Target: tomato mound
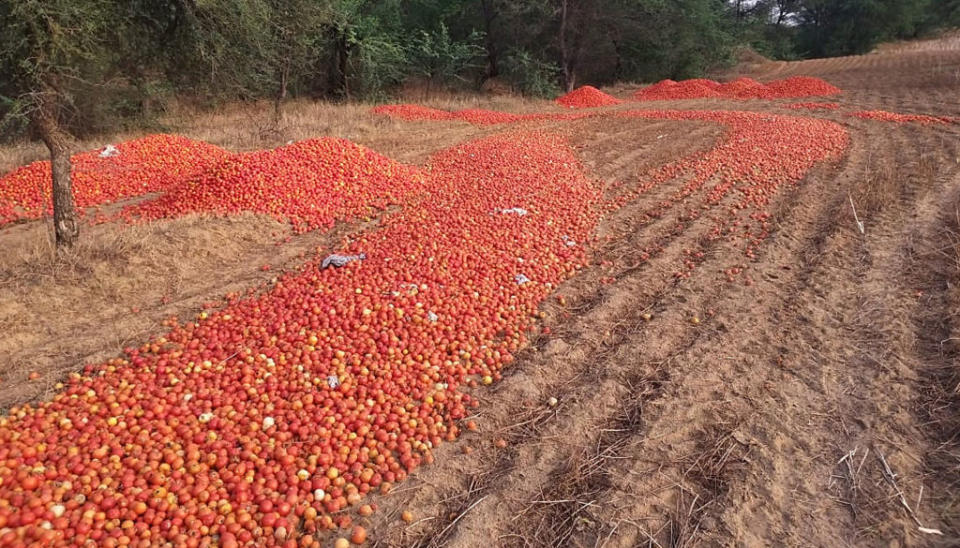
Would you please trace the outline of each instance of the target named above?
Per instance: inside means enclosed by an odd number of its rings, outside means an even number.
[[[809,97],[818,96],[828,96],[840,94],[842,90],[819,78],[802,76],[796,76],[770,82],[766,86],[772,93],[775,98]]]
[[[937,124],[941,124],[960,123],[960,118],[956,118],[945,116],[937,116],[917,114],[904,114],[896,113],[880,110],[872,110],[868,111],[864,110],[850,113],[851,116],[863,119],[882,121],[902,124],[907,123],[919,123],[924,125]]]
[[[292,223],[297,232],[331,227],[336,220],[349,220],[367,215],[374,210],[401,203],[409,193],[421,191],[423,178],[417,171],[344,139],[322,138],[301,141],[271,150],[235,154],[195,178],[186,179],[155,199],[127,207],[119,215],[126,220],[152,220],[179,216],[190,213],[209,213],[224,215],[252,212],[269,215]]]
[[[409,104],[388,104],[376,106],[372,109],[372,113],[385,115],[394,118],[411,121],[420,120],[447,120],[454,119],[454,116],[449,112],[419,105]]]
[[[692,80],[677,82],[670,80],[665,80],[652,85],[637,91],[634,95],[634,99],[641,101],[680,99],[713,98],[721,97],[720,93],[715,88],[700,81]]]
[[[669,79],[650,85],[635,92],[634,99],[641,101],[689,99],[710,98],[745,99],[770,99],[835,95],[843,91],[818,78],[798,76],[763,84],[751,78],[743,77],[722,84],[712,80],[702,79],[694,79],[677,82]]]
[[[116,155],[101,158],[101,149],[77,154],[72,157],[72,182],[76,205],[80,208],[102,205],[124,199],[161,191],[203,172],[229,155],[227,151],[213,145],[179,136],[161,134],[148,136],[116,145]],[[17,169],[0,178],[0,225],[24,219],[35,219],[52,214],[52,181],[49,161],[38,161]]]
[[[473,125],[484,126],[514,123],[526,121],[551,120],[573,120],[591,115],[586,113],[544,114],[537,113],[521,114],[483,109],[465,109],[458,111],[446,111],[408,104],[402,105],[382,105],[370,109],[373,113],[407,121],[423,121],[454,120],[465,121]]]
[[[587,85],[576,89],[556,99],[556,103],[571,108],[589,108],[621,104],[622,101],[591,86]]]

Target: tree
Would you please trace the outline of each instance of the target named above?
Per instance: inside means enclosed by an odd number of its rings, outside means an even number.
[[[328,38],[329,60],[327,94],[339,99],[350,100],[358,90],[363,95],[374,96],[380,93],[384,88],[401,80],[405,74],[407,59],[401,36],[415,29],[403,29],[403,19],[399,4],[394,1],[350,0],[334,0],[331,4],[331,20],[324,29]]]
[[[275,121],[278,125],[282,118],[282,103],[287,97],[291,79],[291,72],[297,69],[299,79],[309,79],[313,74],[312,56],[320,45],[316,30],[330,23],[331,13],[328,7],[315,0],[276,0],[271,7],[269,26],[271,34],[271,51],[272,63],[275,67],[276,81],[276,94],[274,98],[274,113]]]
[[[576,86],[579,64],[584,45],[584,38],[594,21],[597,10],[597,3],[593,0],[560,0],[559,12],[560,22],[559,34],[558,36],[564,89],[569,92]]]
[[[482,77],[480,82],[481,86],[485,80],[498,76],[500,72],[499,65],[499,49],[497,45],[497,41],[493,33],[494,25],[500,13],[500,11],[495,0],[480,0],[480,10],[482,21],[484,37],[484,47],[486,51],[486,57],[487,63]]]
[[[412,38],[408,46],[408,53],[411,70],[425,77],[429,86],[436,82],[449,83],[456,79],[463,79],[461,75],[467,71],[478,66],[475,62],[485,51],[479,44],[483,39],[475,32],[462,41],[452,39],[445,24],[441,23],[438,29],[431,32],[423,30]]]
[[[51,163],[53,213],[56,243],[59,250],[74,245],[79,233],[71,182],[71,136],[69,130],[71,120],[77,120],[75,106],[77,95],[112,77],[116,65],[118,36],[116,4],[105,0],[8,0],[0,5],[0,76],[0,93],[11,106],[6,110],[6,117],[23,117],[47,147]]]

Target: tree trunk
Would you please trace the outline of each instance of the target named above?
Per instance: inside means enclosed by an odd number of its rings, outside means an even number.
[[[618,39],[617,34],[612,27],[612,25],[608,25],[607,30],[611,40],[611,43],[614,49],[615,55],[614,80],[618,81],[621,80],[623,75],[623,54],[621,48],[620,40]]]
[[[562,0],[561,5],[561,22],[559,36],[561,56],[561,64],[563,73],[564,85],[565,90],[569,92],[573,90],[575,83],[574,67],[569,52],[566,39],[568,23],[568,0]]]
[[[487,55],[487,63],[484,72],[481,77],[478,87],[482,86],[485,81],[499,75],[499,53],[495,39],[492,33],[493,23],[499,13],[493,4],[493,0],[482,0],[480,4],[484,23],[485,39],[485,47]]]
[[[338,28],[334,28],[334,49],[332,59],[330,75],[331,79],[331,92],[340,99],[349,100],[351,95],[350,90],[348,74],[349,51],[350,47],[347,38],[346,32]]]
[[[285,60],[280,70],[279,89],[274,104],[274,119],[275,125],[280,126],[283,117],[282,104],[287,95],[289,72],[289,60]]]
[[[33,113],[33,121],[39,135],[49,151],[51,160],[53,211],[56,243],[58,250],[73,246],[79,235],[79,226],[72,192],[71,171],[70,139],[67,133],[61,129],[56,117],[58,100],[54,91],[42,95]]]

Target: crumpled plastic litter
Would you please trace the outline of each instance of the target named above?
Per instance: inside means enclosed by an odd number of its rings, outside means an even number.
[[[334,375],[331,375],[327,377],[327,383],[330,388],[333,389],[337,388],[340,384],[338,377]]]
[[[565,244],[569,247],[572,247],[577,245],[576,241],[566,235],[562,235],[561,238]]]
[[[107,158],[115,156],[119,154],[119,150],[111,144],[107,144],[101,151],[99,154],[99,158]]]
[[[438,315],[431,311],[427,311],[427,316],[428,320],[432,322],[436,322],[438,319]]]
[[[517,274],[515,277],[515,282],[519,285],[523,285],[523,284],[531,282],[531,281],[528,277],[523,274]]]
[[[328,256],[322,261],[321,268],[325,269],[330,266],[338,267],[342,267],[351,262],[367,259],[365,253],[361,253],[357,255],[348,255],[332,254]]]
[[[498,209],[497,212],[504,214],[515,214],[519,216],[523,216],[528,214],[528,211],[526,209],[518,207],[511,208],[503,209]]]

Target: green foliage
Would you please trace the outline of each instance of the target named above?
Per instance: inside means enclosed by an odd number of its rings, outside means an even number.
[[[752,15],[747,24],[765,30],[754,40],[755,49],[778,58],[835,56],[866,53],[885,40],[914,38],[939,27],[951,24],[947,6],[957,0],[764,0],[758,3],[763,9]]]
[[[445,24],[441,23],[438,29],[431,32],[422,30],[412,38],[407,46],[408,58],[411,73],[421,75],[433,83],[444,83],[449,84],[457,80],[465,82],[464,74],[481,67],[477,61],[483,54],[483,48],[479,45],[483,39],[480,33],[474,32],[462,40],[455,40],[451,37]]]
[[[502,75],[512,86],[524,95],[536,97],[556,97],[561,91],[559,84],[560,67],[556,64],[543,61],[525,50],[514,50],[505,57],[501,65]]]
[[[57,115],[65,123],[82,129],[85,112],[77,107],[91,94],[108,95],[109,87],[101,84],[113,77],[113,67],[120,53],[116,48],[119,41],[118,29],[112,22],[118,18],[115,4],[106,0],[9,0],[0,4],[0,98],[0,115],[4,128],[25,129],[30,112],[36,107],[38,93],[56,93],[60,98]]]
[[[621,33],[626,37],[622,45],[624,62],[624,80],[653,81],[665,78],[680,79],[701,76],[708,70],[730,63],[737,42],[733,35],[731,22],[726,18],[722,4],[708,0],[656,0],[643,3],[643,7],[634,17],[621,24],[630,25]]]
[[[406,50],[399,39],[387,34],[375,33],[356,42],[356,54],[354,62],[356,86],[361,97],[370,100],[382,100],[386,98],[387,90],[403,81],[409,63]]]
[[[0,4],[0,128],[5,139],[23,134],[39,93],[56,95],[58,122],[77,134],[128,125],[142,125],[173,96],[212,106],[224,100],[274,99],[278,107],[285,97],[299,95],[348,99],[383,99],[407,77],[418,76],[437,86],[456,86],[500,76],[525,95],[553,96],[566,84],[606,84],[614,81],[696,77],[731,62],[737,49],[747,45],[765,56],[782,59],[867,52],[882,40],[914,37],[960,21],[960,0],[242,0],[3,0]]]

